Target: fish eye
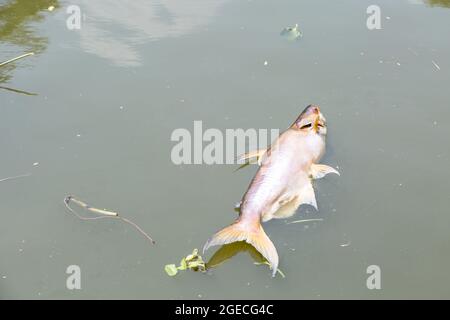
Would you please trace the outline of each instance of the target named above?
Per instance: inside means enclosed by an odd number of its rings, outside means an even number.
[[[307,123],[309,124],[306,124],[301,127],[300,128],[300,129],[304,129],[309,128],[312,126],[312,123]]]

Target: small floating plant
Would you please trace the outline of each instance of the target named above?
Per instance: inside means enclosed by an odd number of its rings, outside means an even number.
[[[185,257],[180,261],[180,265],[178,267],[174,264],[169,264],[165,266],[165,270],[168,275],[171,276],[175,276],[178,272],[179,271],[183,271],[189,269],[193,271],[207,272],[206,271],[206,264],[198,253],[198,249],[194,249],[192,253]]]
[[[292,27],[288,27],[284,28],[280,34],[283,37],[289,41],[292,41],[300,39],[303,35],[300,29],[299,28],[298,24],[296,24]]]

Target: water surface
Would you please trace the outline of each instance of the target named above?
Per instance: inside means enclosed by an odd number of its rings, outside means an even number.
[[[0,298],[140,298],[196,299],[207,298],[310,298],[449,298],[450,238],[449,186],[450,176],[448,139],[450,54],[448,1],[379,1],[383,29],[370,31],[366,26],[368,1],[195,1],[194,5],[178,1],[47,1],[0,1],[0,61],[34,50],[37,54],[0,69],[0,136],[1,158],[0,178],[31,172],[29,177],[0,183]],[[286,128],[309,103],[320,104],[329,124],[328,148],[323,162],[339,168],[342,177],[330,176],[315,183],[319,212],[303,206],[291,220],[320,218],[324,221],[286,225],[286,221],[270,221],[264,227],[277,247],[286,279],[270,277],[269,269],[255,265],[248,249],[205,274],[186,272],[170,279],[162,269],[166,263],[176,263],[196,247],[200,248],[212,233],[235,219],[234,203],[240,199],[256,170],[255,166],[233,173],[234,165],[174,165],[171,160],[171,133],[178,128],[193,129],[193,121],[202,120],[205,128]],[[70,193],[93,205],[112,209],[135,221],[158,241],[153,247],[130,227],[115,220],[84,222],[69,214],[61,200]],[[82,290],[66,290],[66,267],[75,264],[82,268]],[[66,29],[67,6],[79,4],[83,15],[81,30]],[[382,290],[366,289],[366,267],[378,264],[382,275]],[[304,37],[291,43],[279,35],[282,29],[298,23]]]

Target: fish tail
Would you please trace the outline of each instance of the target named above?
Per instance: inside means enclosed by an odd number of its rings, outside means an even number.
[[[279,260],[276,248],[264,231],[262,226],[259,222],[256,227],[249,227],[241,221],[239,219],[231,225],[226,227],[215,234],[208,240],[204,246],[203,251],[204,252],[209,248],[213,246],[227,244],[240,241],[245,241],[255,247],[269,263],[272,270],[272,276],[276,275]]]

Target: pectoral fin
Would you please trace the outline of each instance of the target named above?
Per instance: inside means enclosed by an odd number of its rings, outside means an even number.
[[[299,196],[299,205],[303,204],[307,204],[312,205],[317,211],[318,209],[318,208],[313,187],[311,183],[309,183],[303,187],[299,193],[298,198]]]
[[[243,154],[238,157],[238,161],[245,161],[251,163],[253,162],[250,160],[256,158],[258,165],[261,165],[262,158],[266,152],[268,150],[264,149],[259,149],[261,150],[256,150]]]
[[[310,174],[313,179],[318,179],[322,178],[326,175],[330,173],[334,173],[338,175],[340,175],[340,173],[335,169],[329,166],[322,164],[313,164],[311,165]]]

